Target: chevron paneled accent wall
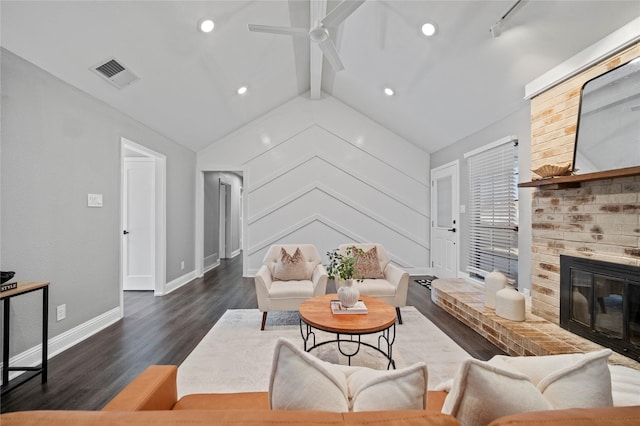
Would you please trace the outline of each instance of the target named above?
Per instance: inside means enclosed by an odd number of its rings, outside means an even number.
[[[379,242],[386,248],[393,262],[413,274],[428,273],[430,261],[429,240],[430,209],[429,174],[429,154],[332,97],[314,101],[301,96],[276,109],[198,153],[198,172],[225,170],[243,170],[243,202],[243,255],[245,276],[253,276],[257,271],[268,248],[275,243],[314,243],[326,262],[326,252],[345,242]]]

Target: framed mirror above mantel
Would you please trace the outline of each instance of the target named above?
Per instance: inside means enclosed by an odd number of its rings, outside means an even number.
[[[540,170],[548,164],[555,167],[569,165],[570,175],[536,180],[535,174],[531,182],[521,182],[518,187],[539,187],[545,189],[561,189],[581,186],[582,182],[640,175],[640,129],[640,114],[639,80],[625,79],[629,75],[636,79],[640,78],[640,73],[632,72],[640,57],[640,16],[615,32],[549,71],[525,86],[525,99],[531,100],[531,171]],[[601,152],[614,151],[633,153],[624,156],[624,162],[615,157],[597,159],[595,169],[580,160],[582,153],[576,153],[576,142],[579,147],[595,147],[596,155],[604,156]],[[583,108],[581,104],[584,88],[587,92],[589,106]],[[628,114],[623,122],[618,115],[621,107]],[[580,115],[584,111],[592,121],[586,124]],[[627,128],[626,137],[618,130]],[[589,134],[593,134],[593,141],[589,141]],[[583,142],[583,136],[587,136],[587,142]],[[589,84],[590,80],[599,82]]]
[[[588,81],[582,86],[572,166],[573,174],[578,175],[636,167],[640,167],[640,56]]]
[[[634,33],[630,35],[625,32],[622,39],[611,40],[609,51],[595,51],[589,58],[574,74],[557,76],[556,83],[550,83],[551,77],[546,75],[526,87],[526,98],[531,99],[532,133],[531,169],[534,173],[547,167],[569,166],[566,175],[533,179],[519,184],[520,188],[533,187],[550,190],[581,187],[582,182],[640,175],[640,41],[640,30],[634,26]],[[640,24],[640,18],[633,23]]]

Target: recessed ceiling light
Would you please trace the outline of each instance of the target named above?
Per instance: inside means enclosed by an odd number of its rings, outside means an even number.
[[[428,22],[424,24],[423,23],[421,30],[424,35],[429,37],[435,35],[437,31],[437,27],[434,23]]]
[[[393,96],[394,95],[394,91],[390,88],[385,88],[384,91],[385,95],[389,96]]]
[[[247,91],[247,87],[246,86],[242,86],[237,89],[237,93],[240,95],[244,95]]]
[[[205,33],[209,33],[210,32],[214,29],[215,25],[213,21],[209,19],[200,19],[202,20],[198,21],[198,26],[199,30]]]

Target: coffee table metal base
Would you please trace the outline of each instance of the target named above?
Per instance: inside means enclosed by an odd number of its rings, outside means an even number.
[[[336,333],[336,339],[324,341],[319,343],[316,342],[316,336],[314,328],[300,319],[300,330],[302,338],[304,342],[304,350],[308,352],[321,346],[332,343],[337,343],[337,347],[339,352],[348,359],[348,365],[351,365],[351,358],[359,353],[361,346],[366,346],[375,350],[381,354],[388,360],[387,369],[396,368],[393,358],[393,344],[395,340],[395,322],[387,328],[374,333],[380,333],[378,337],[377,346],[361,340],[361,336],[372,333]]]

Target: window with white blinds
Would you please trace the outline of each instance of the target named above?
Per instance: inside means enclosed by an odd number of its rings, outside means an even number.
[[[518,229],[517,190],[518,172],[517,139],[510,137],[496,142],[487,149],[466,154],[469,171],[469,205],[468,214],[470,234],[468,268],[471,275],[483,277],[496,268],[510,278],[517,280],[518,260]]]

